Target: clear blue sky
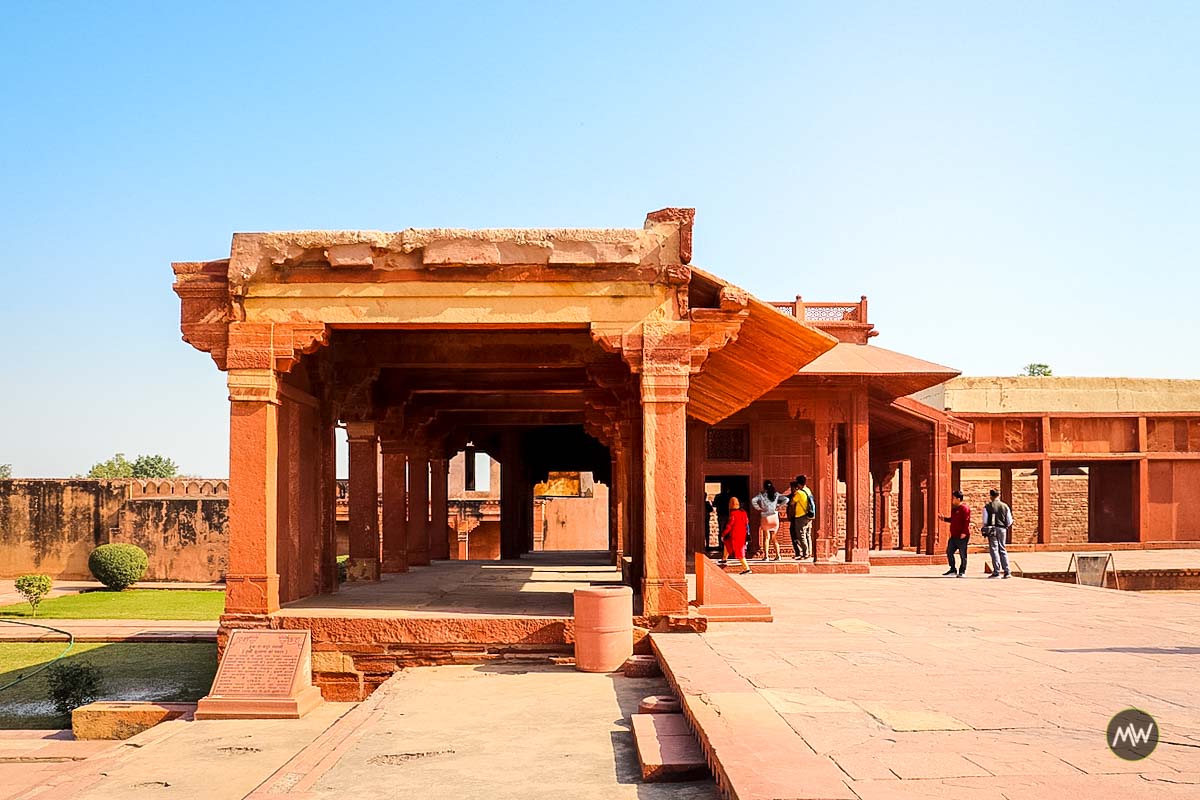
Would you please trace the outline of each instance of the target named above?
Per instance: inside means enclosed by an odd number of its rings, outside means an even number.
[[[115,451],[167,453],[191,474],[226,475],[227,405],[223,379],[209,358],[181,342],[169,262],[223,257],[234,231],[321,228],[401,229],[412,226],[640,226],[644,212],[670,204],[698,207],[695,262],[766,298],[871,299],[878,344],[979,374],[1013,374],[1030,361],[1048,362],[1059,374],[1197,377],[1200,209],[1200,5],[1194,3],[681,3],[511,4],[483,10],[467,4],[6,2],[0,5],[0,233],[3,239],[0,459],[22,477],[79,473]]]

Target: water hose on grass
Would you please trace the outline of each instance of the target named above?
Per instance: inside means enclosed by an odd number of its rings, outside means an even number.
[[[20,675],[14,680],[0,687],[1,692],[16,685],[48,668],[61,659],[71,650],[75,642],[74,635],[68,631],[40,624],[0,618],[0,622],[38,628],[64,635],[68,640],[65,648],[53,659],[30,672]]]

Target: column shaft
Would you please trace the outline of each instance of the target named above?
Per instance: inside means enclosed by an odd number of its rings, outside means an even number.
[[[378,441],[373,422],[352,422],[347,425],[349,437],[349,558],[347,565],[347,576],[350,581],[378,581],[380,573],[380,542],[378,496]]]
[[[394,440],[382,442],[383,462],[383,491],[382,572],[404,572],[408,571],[407,506],[407,457]]]
[[[267,614],[279,609],[279,578],[277,570],[277,532],[278,406],[276,375],[270,370],[237,370],[229,373],[230,405],[229,558],[226,579],[225,614]]]

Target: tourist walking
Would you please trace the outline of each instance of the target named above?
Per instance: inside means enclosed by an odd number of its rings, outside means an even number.
[[[789,498],[776,491],[772,481],[766,480],[763,484],[763,491],[752,500],[752,505],[760,513],[760,541],[763,552],[762,556],[763,560],[771,560],[770,553],[773,544],[776,551],[775,560],[781,560],[781,549],[775,537],[780,521],[780,510],[787,502]]]
[[[965,577],[967,567],[968,545],[970,535],[971,509],[965,504],[963,492],[956,489],[952,494],[951,503],[952,510],[950,516],[942,517],[942,521],[950,523],[950,532],[947,544],[946,553],[949,564],[949,570],[943,575],[950,576]],[[960,563],[956,570],[955,559],[955,552],[960,553]]]
[[[1011,508],[1000,499],[998,490],[992,489],[989,493],[990,501],[984,508],[984,524],[982,530],[988,541],[993,573],[988,578],[1010,578],[1011,574],[1006,547],[1009,532],[1014,524]]]
[[[726,556],[718,562],[722,567],[726,565],[728,557],[733,557],[739,559],[743,568],[741,574],[748,574],[752,572],[746,558],[746,548],[749,532],[749,522],[747,512],[741,509],[739,499],[732,496],[729,501],[729,507],[728,520],[722,533],[722,541],[724,545]]]
[[[811,556],[815,557],[812,540],[812,527],[816,512],[815,499],[806,485],[806,476],[799,474],[791,484],[791,494],[787,507],[795,560],[805,560]]]

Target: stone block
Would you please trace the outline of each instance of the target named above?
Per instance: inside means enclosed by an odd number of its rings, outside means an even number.
[[[136,702],[93,702],[75,709],[72,713],[72,731],[76,739],[115,740],[125,740],[164,721],[175,719],[194,712],[196,704]]]
[[[635,714],[630,717],[643,780],[648,782],[697,780],[708,776],[708,768],[700,747],[681,714]]]

